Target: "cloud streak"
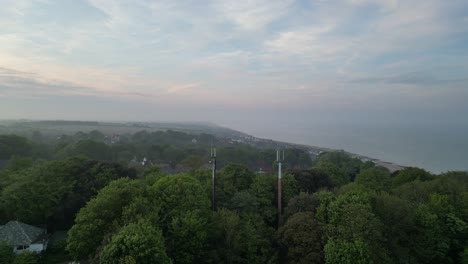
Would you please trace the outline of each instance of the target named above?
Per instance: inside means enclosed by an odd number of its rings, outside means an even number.
[[[225,105],[255,108],[302,107],[326,108],[332,106],[338,111],[348,106],[357,108],[376,97],[389,97],[412,104],[409,94],[431,87],[430,100],[435,102],[438,96],[454,100],[468,93],[462,89],[468,69],[468,49],[466,45],[468,33],[467,16],[461,11],[468,9],[466,1],[413,0],[348,0],[326,1],[263,0],[243,1],[128,1],[106,0],[68,1],[18,1],[5,1],[0,13],[0,92],[3,100],[8,100],[20,94],[33,96],[62,95],[93,96],[112,100],[129,98],[136,102],[164,102],[174,107],[208,105],[214,108]]]

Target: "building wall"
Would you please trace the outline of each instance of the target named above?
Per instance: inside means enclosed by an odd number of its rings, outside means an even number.
[[[46,250],[47,248],[47,241],[46,243],[30,244],[28,248],[24,249],[18,249],[21,248],[17,246],[13,248],[15,253],[20,253],[24,251],[28,251],[40,253],[42,251]]]
[[[40,251],[46,250],[47,247],[47,243],[42,244],[42,243],[38,244],[31,244],[28,250],[31,251],[38,252],[42,252]]]

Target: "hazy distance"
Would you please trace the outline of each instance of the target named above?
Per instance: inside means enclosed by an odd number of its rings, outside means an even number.
[[[0,119],[39,119],[145,121],[209,121],[260,136],[327,147],[341,148],[409,165],[417,165],[436,171],[455,169],[468,169],[467,161],[468,93],[468,2],[459,0],[449,1],[348,0],[330,1],[128,1],[97,0],[83,1],[34,1],[8,0],[1,3],[0,16]]]

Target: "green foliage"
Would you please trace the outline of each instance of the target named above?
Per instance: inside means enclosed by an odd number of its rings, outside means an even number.
[[[328,211],[328,223],[326,229],[327,237],[337,243],[343,243],[343,246],[349,246],[352,250],[348,253],[352,255],[356,253],[354,251],[356,245],[359,253],[361,251],[361,245],[367,245],[365,248],[366,256],[371,256],[373,261],[377,263],[386,263],[390,261],[385,250],[385,239],[383,235],[383,225],[379,218],[373,213],[371,205],[371,198],[368,193],[360,192],[350,192],[345,194],[338,196],[336,200],[330,203]],[[327,262],[330,255],[326,252]],[[358,241],[361,244],[354,244]]]
[[[164,239],[161,231],[154,227],[151,223],[143,221],[135,223],[130,223],[122,228],[113,236],[111,240],[104,248],[100,258],[100,263],[106,264],[121,263],[132,263],[151,264],[155,263],[168,264],[173,263],[167,255],[165,251]]]
[[[157,182],[160,178],[168,176],[168,174],[162,171],[161,170],[159,167],[155,166],[149,166],[147,167],[146,167],[143,173],[143,177],[146,184],[148,185],[152,185]]]
[[[68,146],[63,149],[57,154],[59,157],[63,157],[82,156],[92,159],[99,160],[109,160],[111,156],[109,147],[105,144],[101,142],[97,142],[89,139],[84,139],[86,140],[81,140],[74,144]]]
[[[276,193],[277,179],[275,175],[267,174],[256,174],[250,187],[250,193],[256,197],[258,204],[258,212],[262,217],[266,221],[271,224],[275,224],[277,214],[275,194]]]
[[[375,167],[375,163],[371,161],[365,161],[367,162],[363,162],[361,165],[360,170],[362,171],[368,169],[373,168]]]
[[[41,258],[40,263],[64,263],[70,260],[70,256],[67,254],[66,249],[66,240],[61,240],[59,241],[49,242],[48,246],[46,251],[41,253]]]
[[[0,196],[2,210],[6,216],[5,222],[11,219],[16,219],[31,224],[41,224],[48,223],[49,228],[61,228],[65,229],[70,227],[78,210],[93,196],[103,187],[108,184],[111,180],[127,176],[134,177],[131,171],[117,164],[105,163],[78,158],[70,158],[64,160],[39,163],[25,169],[15,170],[11,172],[7,171],[8,177],[3,183],[5,186]]]
[[[216,259],[212,262],[221,263],[274,263],[275,257],[272,247],[272,242],[273,229],[267,227],[259,215],[253,214],[245,214],[242,218],[234,212],[224,209],[220,209],[215,215],[213,221],[215,225],[215,236],[211,239],[214,241],[216,250]]]
[[[31,167],[33,164],[33,159],[30,157],[12,156],[8,163],[3,170],[8,173],[12,173],[15,172]]]
[[[295,196],[290,199],[288,204],[284,211],[284,218],[287,219],[291,216],[297,213],[302,212],[310,212],[314,213],[316,208],[318,205],[318,201],[314,199],[313,195],[307,193],[301,192],[300,194]]]
[[[88,133],[88,138],[93,141],[98,142],[103,142],[105,139],[105,135],[99,131],[96,130],[92,130],[92,131]]]
[[[330,214],[330,204],[336,200],[336,196],[332,193],[328,191],[321,191],[313,194],[313,199],[318,202],[318,205],[316,209],[316,219],[320,222],[322,226],[324,226],[329,222]]]
[[[282,201],[283,207],[287,206],[290,199],[299,193],[297,184],[298,185],[297,181],[293,176],[289,175],[286,175],[282,177]]]
[[[223,263],[241,263],[240,251],[241,251],[242,238],[239,231],[241,223],[239,215],[234,212],[227,209],[222,208],[216,213],[214,217],[213,222],[216,226],[215,231],[216,236],[211,239],[216,242],[217,259],[218,260],[214,262]]]
[[[15,256],[14,261],[11,263],[16,264],[35,264],[39,263],[39,257],[36,253],[27,251],[25,251]]]
[[[189,175],[181,174],[165,177],[160,179],[151,187],[151,191],[161,209],[160,214],[161,222],[163,226],[163,231],[167,230],[168,225],[171,223],[173,217],[175,217],[186,211],[195,211],[204,214],[210,209],[210,201],[205,195],[202,187],[199,181]]]
[[[181,164],[186,166],[190,169],[198,169],[202,167],[203,165],[207,163],[207,161],[201,157],[200,156],[190,155],[181,161]]]
[[[334,186],[330,177],[325,171],[318,168],[312,168],[308,170],[296,171],[292,171],[291,174],[295,179],[297,181],[297,185],[300,192],[305,192],[312,193],[317,191],[323,188],[331,188]]]
[[[237,164],[230,164],[226,166],[219,172],[217,177],[218,203],[221,206],[225,206],[234,194],[239,191],[248,190],[253,180],[254,174],[247,167]]]
[[[394,263],[400,263],[409,262],[412,263],[417,262],[413,252],[410,251],[417,245],[414,240],[414,234],[418,233],[414,220],[415,215],[412,206],[412,204],[398,197],[382,192],[382,193],[375,195],[372,201],[373,210],[382,222],[384,226],[382,231],[386,239],[385,246],[391,254],[389,254]]]
[[[33,147],[29,141],[25,138],[19,136],[13,135],[0,135],[0,159],[8,159],[14,155],[19,156],[28,156],[32,154]]]
[[[12,263],[13,259],[14,259],[13,246],[7,244],[3,241],[0,241],[0,264],[8,264]]]
[[[207,169],[198,169],[196,170],[191,170],[191,171],[187,173],[198,180],[202,186],[203,189],[206,197],[211,201],[212,181],[212,171]]]
[[[20,174],[19,171],[29,168],[33,165],[33,159],[29,157],[26,157],[12,156],[8,163],[7,164],[4,168],[0,170],[0,191],[4,188],[9,185],[15,181],[14,177],[11,176],[14,174]]]
[[[54,161],[39,161],[38,157],[47,158],[52,147],[56,147],[55,157],[79,155],[100,159],[120,160],[124,164],[134,157],[146,157],[157,163],[169,163],[173,169],[178,165],[198,169],[207,159],[208,147],[215,138],[209,135],[194,135],[173,131],[144,132],[123,136],[118,144],[112,143],[100,131],[53,138],[34,133],[35,143],[13,136],[0,136],[0,154],[11,161],[0,173],[0,219],[3,223],[14,218],[29,224],[47,224],[50,229],[66,229],[75,220],[67,241],[67,250],[76,260],[107,263],[224,263],[311,263],[460,263],[466,260],[468,240],[468,172],[449,172],[434,176],[419,168],[407,168],[391,177],[386,169],[376,168],[372,161],[364,163],[341,152],[333,152],[320,155],[312,169],[300,171],[297,167],[310,166],[310,157],[306,152],[296,149],[287,150],[288,163],[283,165],[295,169],[283,177],[284,224],[277,233],[277,174],[253,174],[253,169],[273,167],[274,150],[218,140],[219,168],[231,161],[238,162],[244,165],[229,164],[218,172],[218,212],[210,212],[211,170],[196,169],[184,174],[170,175],[163,172],[156,166],[141,167],[136,181],[137,172],[122,165],[83,158],[70,158]],[[26,255],[13,256],[11,247],[0,243],[0,263],[30,263]],[[54,253],[52,245],[40,261],[53,263],[64,261],[66,257],[63,248]],[[39,145],[39,142],[54,142],[55,145]]]
[[[228,205],[228,209],[235,211],[239,214],[246,213],[254,213],[258,211],[259,206],[259,202],[258,202],[256,197],[248,192],[249,191],[241,191],[236,193],[235,193],[233,197],[231,199]]]
[[[8,219],[17,219],[24,222],[35,224],[42,224],[47,222],[48,218],[52,216],[62,202],[73,189],[73,181],[66,167],[59,166],[60,162],[51,162],[38,165],[28,169],[10,175],[10,179],[12,183],[4,188],[1,194],[1,205]]]
[[[345,241],[338,239],[330,239],[327,243],[324,248],[325,258],[325,263],[330,264],[369,264],[374,263],[372,260],[372,255],[370,251],[367,243],[359,239],[352,241]]]
[[[305,168],[309,167],[312,165],[312,161],[310,155],[306,152],[302,150],[298,149],[286,149],[285,151],[285,155],[287,158],[287,164],[292,168],[296,167]],[[273,160],[273,156],[271,160]]]
[[[402,184],[416,180],[422,181],[426,181],[432,179],[432,175],[428,172],[424,170],[419,168],[410,167],[402,170],[397,173],[395,177],[393,177],[392,181],[392,185],[395,187],[402,185]]]
[[[364,186],[369,189],[377,191],[385,191],[389,189],[390,188],[391,180],[390,175],[388,171],[377,168],[370,168],[359,173],[356,177],[355,181],[356,183]]]
[[[172,218],[172,221],[169,226],[167,234],[167,243],[169,251],[169,255],[174,259],[175,263],[199,263],[206,244],[207,236],[207,218],[203,216],[198,212],[194,211],[186,211]]]
[[[316,166],[320,168],[330,168],[326,171],[328,171],[332,177],[335,177],[335,184],[340,185],[345,184],[350,181],[353,181],[355,177],[359,172],[363,163],[359,159],[350,157],[349,155],[344,152],[336,152],[326,152],[320,155],[316,162]],[[339,173],[334,169],[335,167],[339,169],[340,173]]]
[[[344,185],[350,182],[351,180],[350,176],[348,175],[341,169],[337,166],[331,163],[325,162],[318,162],[316,166],[311,169],[316,169],[328,175],[331,179],[332,185],[337,186],[339,186]]]
[[[262,219],[260,215],[256,214],[246,214],[241,217],[241,230],[240,230],[243,243],[242,246],[241,256],[245,256],[245,260],[244,263],[277,263],[276,256],[272,244],[274,233],[274,229],[267,226],[265,222]]]
[[[278,231],[281,242],[287,247],[288,253],[288,263],[324,263],[323,256],[322,233],[320,225],[315,219],[313,212],[307,211],[309,212],[300,212],[293,215],[289,218],[285,225],[281,227]]]
[[[114,232],[120,226],[120,222],[124,209],[131,204],[133,200],[145,193],[144,185],[137,181],[131,180],[124,178],[112,182],[100,191],[97,196],[87,203],[87,205],[80,210],[75,220],[76,224],[68,231],[67,249],[71,256],[76,259],[80,259],[85,258],[93,254],[101,243],[106,234]]]

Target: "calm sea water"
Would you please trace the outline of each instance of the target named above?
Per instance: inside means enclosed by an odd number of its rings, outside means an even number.
[[[403,165],[420,167],[435,173],[453,170],[461,170],[468,171],[468,124],[451,124],[439,125],[417,124],[378,124],[308,124],[304,123],[291,126],[270,126],[263,124],[259,126],[249,126],[246,132],[259,137],[264,137],[284,141],[345,150],[351,152]]]

